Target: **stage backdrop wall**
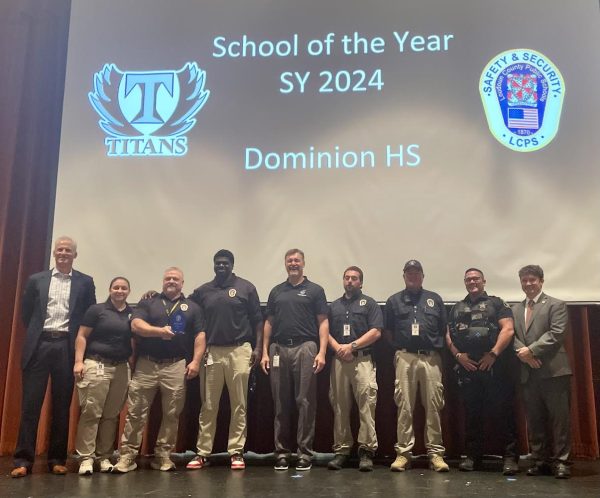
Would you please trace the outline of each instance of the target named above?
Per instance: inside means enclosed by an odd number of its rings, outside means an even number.
[[[47,267],[50,232],[49,220],[54,200],[58,161],[69,20],[71,3],[66,0],[10,0],[0,4],[0,67],[5,68],[0,89],[0,251],[0,455],[9,455],[14,451],[19,423],[21,391],[20,357],[24,336],[24,328],[19,319],[20,300],[25,280],[31,274]],[[598,458],[598,420],[596,416],[600,382],[600,313],[597,305],[582,306],[571,305],[569,311],[572,332],[567,344],[574,368],[573,424],[574,456]],[[251,397],[248,449],[261,452],[272,451],[272,407],[266,378],[258,373],[256,389]],[[377,419],[382,455],[389,455],[393,444],[395,412],[391,396],[393,376],[389,351],[380,345],[377,349],[380,389]],[[444,413],[444,429],[447,446],[453,455],[461,450],[462,432],[454,414],[461,412],[451,374],[446,369],[447,408]],[[331,443],[331,414],[327,401],[327,376],[319,376],[319,404],[316,446],[317,451],[328,451]],[[193,384],[184,417],[181,422],[178,449],[193,448],[199,402]],[[594,261],[570,254],[566,247],[558,259],[544,260],[579,271],[585,269],[581,282],[591,275]],[[47,405],[40,421],[38,453],[46,451],[49,425]],[[143,451],[151,452],[158,417],[153,413]],[[581,228],[580,237],[584,246],[595,231],[592,223]],[[210,258],[206,254],[202,262],[203,274],[192,275],[193,279],[209,278]],[[461,266],[446,284],[460,292]],[[539,248],[530,252],[527,261],[541,261],[548,252]],[[82,255],[90,252],[96,240],[84,237],[80,250]],[[78,408],[73,404],[70,447],[72,448]],[[341,292],[336,270],[336,279],[331,286],[330,299]],[[110,252],[117,255],[123,246],[114,239]],[[222,450],[225,444],[222,428],[215,449]],[[593,162],[575,162],[575,168],[589,168]],[[400,272],[398,268],[393,290],[400,288]],[[80,270],[91,272],[84,261],[78,260]],[[151,282],[154,287],[161,275],[158,269]],[[574,173],[581,185],[587,177]],[[444,257],[444,268],[455,263]],[[74,219],[82,213],[76,209],[72,214]],[[98,278],[100,296],[103,282]],[[560,295],[559,288],[552,288],[555,294]],[[282,269],[279,265],[277,271],[284,278]],[[451,358],[446,358],[446,365],[451,366]]]

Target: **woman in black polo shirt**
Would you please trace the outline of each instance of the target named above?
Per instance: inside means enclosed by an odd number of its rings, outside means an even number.
[[[91,306],[85,314],[75,342],[75,356],[74,373],[81,410],[76,439],[76,450],[82,459],[79,469],[79,475],[91,475],[93,471],[94,455],[100,459],[100,472],[108,472],[113,469],[109,458],[113,453],[120,412],[125,402],[130,376],[130,368],[128,360],[132,354],[130,319],[132,311],[126,301],[130,291],[129,281],[123,277],[116,277],[111,282],[109,288],[109,297],[105,302]]]

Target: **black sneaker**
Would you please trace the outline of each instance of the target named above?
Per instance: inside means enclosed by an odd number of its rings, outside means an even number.
[[[338,470],[342,469],[345,465],[347,460],[347,455],[340,454],[336,454],[334,458],[330,461],[328,463],[328,469],[333,470]]]
[[[288,470],[289,467],[287,458],[284,456],[281,456],[277,457],[276,462],[274,468],[275,470],[279,470],[283,471],[284,470]]]
[[[305,458],[300,458],[297,463],[295,469],[298,471],[306,471],[311,469],[312,465],[312,463],[309,459]]]
[[[469,457],[467,457],[461,461],[458,467],[460,471],[468,472],[476,470],[480,470],[481,466],[481,460],[477,459],[473,459]]]

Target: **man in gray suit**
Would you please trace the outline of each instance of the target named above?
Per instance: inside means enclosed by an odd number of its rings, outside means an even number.
[[[544,278],[542,267],[535,265],[527,265],[518,272],[522,288],[527,298],[513,307],[515,326],[514,348],[521,363],[521,377],[528,427],[528,436],[533,463],[526,475],[534,476],[553,473],[557,479],[566,479],[571,476],[568,461],[571,446],[570,433],[570,391],[571,371],[567,354],[564,347],[565,334],[568,326],[567,306],[564,302],[542,293]],[[550,440],[553,446],[548,448]]]
[[[34,460],[39,418],[49,378],[51,378],[52,417],[47,462],[49,471],[59,476],[68,473],[65,465],[67,454],[69,415],[73,386],[74,342],[84,314],[89,306],[96,303],[94,283],[92,277],[72,269],[77,253],[77,245],[73,239],[63,236],[56,240],[53,252],[55,263],[54,269],[40,272],[29,277],[22,300],[22,318],[27,330],[22,352],[22,402],[20,427],[17,446],[14,456],[14,468],[10,475],[15,478],[23,477],[31,473]]]

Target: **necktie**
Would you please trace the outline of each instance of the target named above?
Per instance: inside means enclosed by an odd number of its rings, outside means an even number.
[[[526,328],[528,328],[532,318],[534,302],[533,300],[529,300],[527,304],[527,306],[525,316],[525,320]]]

